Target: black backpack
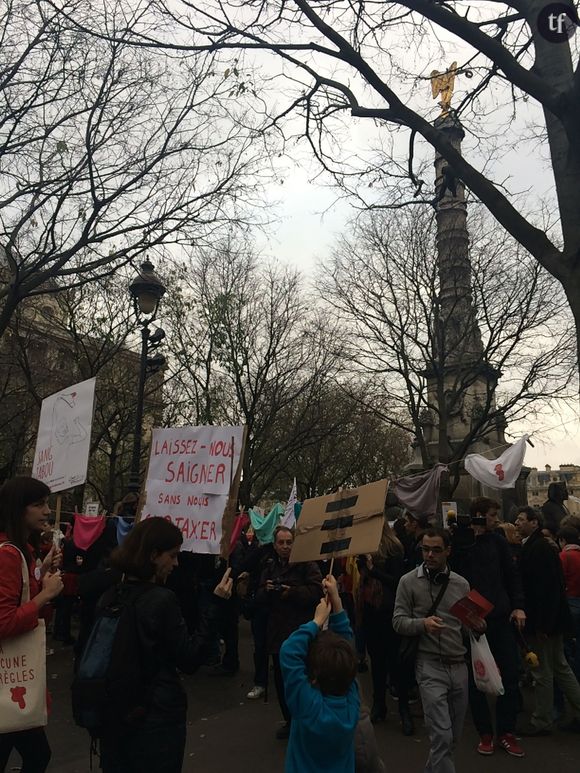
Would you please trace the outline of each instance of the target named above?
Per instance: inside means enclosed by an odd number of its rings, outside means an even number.
[[[132,586],[126,583],[121,583],[105,594],[101,603],[99,615],[94,625],[80,661],[79,667],[72,684],[72,705],[74,722],[79,726],[87,729],[93,737],[98,738],[106,732],[121,732],[129,726],[137,726],[147,713],[150,676],[145,671],[136,610],[136,600],[156,586],[149,584]]]

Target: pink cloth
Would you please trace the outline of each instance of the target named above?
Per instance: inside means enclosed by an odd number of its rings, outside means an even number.
[[[73,535],[73,540],[74,544],[78,549],[87,550],[92,546],[101,535],[105,529],[106,521],[105,516],[90,516],[75,514],[74,518]]]

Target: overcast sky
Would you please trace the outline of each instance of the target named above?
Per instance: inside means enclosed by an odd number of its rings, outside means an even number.
[[[542,143],[538,129],[543,120],[537,105],[531,100],[518,100],[516,118],[512,122],[512,105],[504,109],[501,83],[496,82],[481,96],[479,114],[475,102],[474,112],[467,117],[467,131],[463,147],[464,153],[498,183],[504,185],[522,204],[525,214],[557,211],[550,204],[553,188],[547,143]],[[352,206],[344,200],[338,200],[338,193],[315,178],[319,169],[309,157],[307,148],[293,145],[290,156],[283,158],[284,168],[279,181],[267,187],[267,197],[270,202],[278,201],[277,222],[270,227],[268,235],[259,241],[264,253],[296,266],[308,276],[313,276],[318,262],[329,254],[337,235],[343,230],[354,213]],[[528,447],[525,461],[529,466],[543,467],[546,463],[554,467],[567,463],[580,463],[580,423],[571,411],[547,414],[508,427],[508,439],[512,441],[525,432],[531,435],[535,448]],[[453,60],[466,61],[472,50],[448,33],[439,31],[438,41],[421,39],[420,51],[401,54],[410,71],[425,77],[434,69],[444,70]],[[338,140],[340,157],[367,159],[384,137],[385,128],[369,121],[346,118]],[[405,87],[400,84],[410,103],[432,121],[440,110],[431,97],[429,81],[418,81],[408,77]],[[425,161],[430,167],[423,175],[430,184],[433,180],[432,163],[434,150],[418,139],[416,149],[416,162]],[[363,103],[377,98],[355,78],[346,80]],[[461,76],[456,79],[453,103],[457,104],[473,83]],[[255,61],[269,73],[278,70],[278,63],[261,54]],[[402,134],[394,139],[395,147],[401,142],[402,154],[406,158],[408,135]],[[274,90],[285,85],[283,79],[272,82]],[[472,13],[484,13],[484,3],[472,9]],[[338,64],[331,76],[343,75]],[[490,144],[480,140],[484,134],[491,137]],[[283,87],[278,97],[283,103],[285,94]],[[396,44],[406,46],[402,38]],[[494,15],[496,5],[490,4]],[[386,58],[381,64],[388,67]]]
[[[268,191],[268,199],[279,202],[276,211],[279,220],[269,228],[269,234],[260,241],[260,245],[265,254],[295,266],[309,276],[313,276],[318,262],[332,250],[334,240],[355,212],[346,200],[338,200],[337,191],[309,180],[314,176],[314,167],[301,159],[301,166],[287,166],[283,178],[284,182],[271,185]],[[535,447],[527,447],[525,465],[542,468],[547,464],[557,468],[560,464],[580,464],[580,423],[572,412],[564,412],[560,415],[545,413],[527,423],[512,424],[508,428],[508,438],[511,442],[525,432],[530,434]],[[544,159],[537,159],[530,153],[513,155],[510,160],[516,168],[507,170],[518,177],[518,184],[524,186],[534,180],[541,180],[546,189],[549,185]]]

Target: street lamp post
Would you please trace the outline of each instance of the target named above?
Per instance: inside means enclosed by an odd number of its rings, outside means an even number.
[[[142,263],[138,273],[129,286],[129,291],[132,298],[138,323],[141,327],[141,335],[142,339],[141,348],[135,424],[131,466],[128,490],[137,494],[140,488],[140,465],[142,426],[144,405],[145,383],[148,375],[157,371],[165,364],[165,358],[159,354],[151,358],[147,357],[150,351],[157,348],[165,337],[164,331],[158,327],[152,334],[149,326],[155,319],[160,301],[166,291],[166,287],[155,273],[151,262],[147,259]]]

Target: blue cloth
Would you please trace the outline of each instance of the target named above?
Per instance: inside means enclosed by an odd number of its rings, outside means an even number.
[[[250,521],[255,534],[261,545],[273,542],[274,529],[278,526],[280,519],[284,514],[284,508],[280,503],[276,503],[267,516],[261,516],[260,513],[253,509],[249,510]]]
[[[318,625],[311,620],[291,634],[282,645],[280,652],[280,663],[284,681],[285,697],[292,717],[290,735],[285,766],[286,773],[355,773],[354,736],[359,717],[360,700],[356,679],[345,696],[323,695],[319,689],[311,684],[307,672],[307,659],[309,646],[319,633]],[[347,614],[344,610],[329,617],[329,629],[351,640],[353,636]]]
[[[132,529],[134,524],[134,519],[128,520],[124,518],[119,516],[117,519],[117,526],[116,530],[117,536],[117,541],[118,545],[121,545],[124,539]]]

